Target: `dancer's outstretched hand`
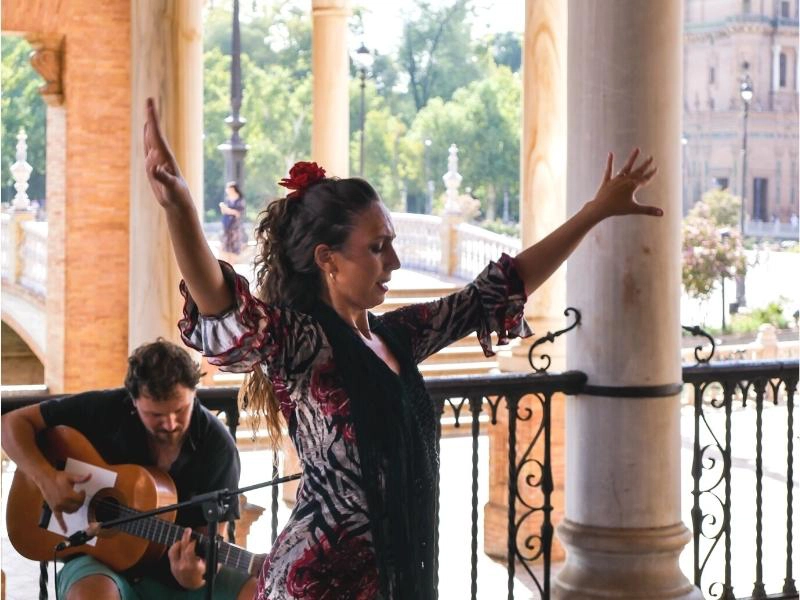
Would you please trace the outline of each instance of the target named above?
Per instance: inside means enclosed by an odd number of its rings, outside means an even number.
[[[192,206],[192,200],[186,183],[181,174],[177,163],[168,143],[162,134],[158,122],[158,115],[153,99],[148,97],[146,107],[147,115],[144,130],[144,147],[146,172],[155,196],[160,205],[165,208],[171,208],[179,206]]]
[[[637,166],[636,162],[640,151],[637,147],[632,152],[624,165],[617,174],[612,176],[614,154],[609,153],[603,178],[593,200],[601,219],[610,216],[637,214],[655,216],[663,216],[662,208],[640,204],[636,201],[635,192],[641,187],[646,186],[658,170],[653,165],[653,158],[650,157]]]

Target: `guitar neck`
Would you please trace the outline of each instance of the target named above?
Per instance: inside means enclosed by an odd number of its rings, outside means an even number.
[[[164,520],[153,517],[148,517],[120,525],[115,528],[129,534],[138,537],[163,545],[170,546],[182,538],[186,528]],[[254,554],[239,546],[220,540],[218,544],[218,551],[217,556],[219,564],[257,576],[266,558],[264,554]],[[203,557],[209,536],[193,531],[190,538],[196,541],[197,554]]]

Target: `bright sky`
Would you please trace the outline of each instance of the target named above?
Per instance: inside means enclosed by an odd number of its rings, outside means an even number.
[[[370,50],[376,50],[383,54],[389,54],[399,43],[402,30],[402,17],[403,9],[408,10],[411,4],[408,0],[351,0],[351,7],[361,6],[365,8],[364,20],[365,30],[364,39],[352,40],[353,50],[363,41]],[[476,38],[487,33],[510,31],[522,33],[524,29],[525,0],[472,0],[475,10],[473,34]],[[252,10],[252,3],[245,0],[240,0],[240,14],[242,19],[247,19]],[[310,12],[311,0],[289,0],[295,5]],[[454,0],[431,0],[433,5],[450,5]],[[210,5],[211,0],[206,0],[206,6]],[[223,5],[230,0],[221,0]],[[221,1],[213,0],[216,5]]]
[[[383,54],[389,53],[399,42],[402,30],[402,9],[409,6],[409,2],[402,0],[352,0],[352,4],[362,6],[366,9],[364,19],[365,31],[364,42],[370,49],[377,50]],[[473,34],[478,36],[488,32],[516,31],[521,33],[524,29],[524,12],[525,0],[474,0],[475,12]],[[433,0],[433,4],[444,5],[451,4],[452,0]]]

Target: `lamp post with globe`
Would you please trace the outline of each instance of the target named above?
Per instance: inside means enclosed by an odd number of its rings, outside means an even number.
[[[359,72],[360,82],[360,143],[359,166],[359,176],[363,177],[364,171],[364,136],[365,114],[365,82],[368,70],[372,65],[374,61],[374,56],[362,42],[360,46],[355,52],[353,56],[353,60]]]
[[[745,234],[746,199],[747,191],[747,148],[749,107],[753,97],[753,91],[752,80],[748,72],[749,62],[744,62],[742,66],[743,70],[743,74],[740,81],[740,88],[739,90],[743,105],[743,129],[741,151],[742,172],[741,189],[740,222],[739,221],[741,239],[744,240]],[[738,276],[736,282],[737,297],[736,299],[737,309],[746,306],[745,284],[744,276]]]

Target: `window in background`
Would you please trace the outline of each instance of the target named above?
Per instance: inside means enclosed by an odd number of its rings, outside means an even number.
[[[753,179],[753,202],[752,217],[754,221],[767,221],[767,190],[768,178],[757,177]]]

